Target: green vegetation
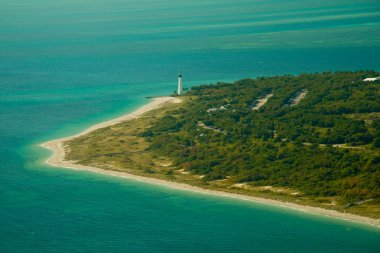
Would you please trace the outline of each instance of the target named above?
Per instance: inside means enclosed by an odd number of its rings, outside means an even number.
[[[107,169],[122,170],[137,174],[178,181],[209,188],[296,202],[351,212],[374,217],[380,217],[380,82],[363,82],[363,78],[380,75],[371,71],[361,72],[345,72],[280,76],[241,80],[232,84],[224,83],[194,87],[183,96],[184,102],[179,106],[166,106],[139,119],[103,129],[71,141],[70,145],[69,159],[76,160],[80,163],[93,165]],[[265,97],[270,98],[258,108],[258,100]]]

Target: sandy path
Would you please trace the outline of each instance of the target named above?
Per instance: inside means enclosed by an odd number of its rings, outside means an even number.
[[[290,105],[292,107],[298,105],[301,101],[301,100],[305,98],[308,92],[307,90],[302,90],[292,101]]]
[[[257,100],[257,104],[251,109],[253,110],[257,110],[259,109],[266,104],[269,99],[270,98],[274,95],[272,93],[265,96],[266,97]]]

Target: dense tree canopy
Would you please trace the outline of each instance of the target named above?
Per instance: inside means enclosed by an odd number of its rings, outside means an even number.
[[[194,87],[185,94],[186,105],[162,118],[159,123],[149,128],[142,135],[150,141],[150,150],[173,159],[177,168],[186,170],[196,174],[205,175],[204,181],[228,178],[237,182],[248,182],[255,185],[270,185],[294,188],[312,196],[342,196],[347,202],[380,197],[380,81],[368,82],[361,81],[367,77],[380,76],[380,73],[370,71],[362,72],[346,72],[311,74],[303,74],[296,76],[259,77],[255,79],[244,79],[231,84],[223,83]],[[258,108],[258,102],[266,97],[267,101]]]

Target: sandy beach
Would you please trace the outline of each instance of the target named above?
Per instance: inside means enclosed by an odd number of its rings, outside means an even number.
[[[160,97],[154,99],[149,103],[139,108],[133,112],[118,118],[97,124],[89,128],[78,134],[71,136],[50,141],[41,144],[42,147],[53,151],[52,156],[47,159],[46,163],[52,166],[77,170],[83,170],[138,181],[164,186],[180,190],[190,191],[204,194],[227,197],[241,200],[250,201],[272,205],[283,207],[305,212],[326,216],[364,223],[380,228],[380,219],[374,219],[347,213],[342,213],[334,210],[330,210],[317,207],[304,206],[293,203],[261,198],[233,193],[211,190],[180,183],[152,178],[144,177],[117,171],[105,170],[94,167],[79,165],[65,159],[65,151],[63,143],[67,141],[87,134],[98,129],[117,124],[122,122],[140,117],[143,114],[149,111],[159,108],[165,104],[170,103],[181,103],[180,99],[173,97]]]

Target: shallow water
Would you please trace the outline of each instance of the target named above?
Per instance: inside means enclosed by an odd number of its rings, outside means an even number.
[[[287,1],[160,1],[101,0],[59,1],[36,0],[32,1],[2,0],[0,4],[0,241],[0,252],[272,252],[376,252],[380,246],[380,233],[378,229],[356,223],[306,214],[276,207],[185,192],[95,174],[46,167],[42,162],[50,154],[36,145],[42,141],[75,133],[93,124],[131,111],[146,102],[145,96],[172,93],[176,88],[176,74],[183,71],[185,86],[264,75],[339,70],[380,69],[380,7],[378,1]]]

